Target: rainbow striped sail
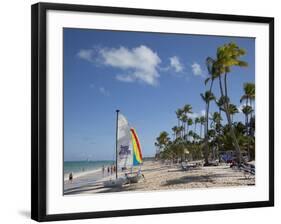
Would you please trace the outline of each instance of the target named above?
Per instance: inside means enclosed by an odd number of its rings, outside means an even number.
[[[141,148],[140,144],[139,139],[136,132],[134,128],[131,128],[130,131],[131,131],[131,135],[133,150],[133,166],[136,166],[142,164],[143,161],[142,156]]]

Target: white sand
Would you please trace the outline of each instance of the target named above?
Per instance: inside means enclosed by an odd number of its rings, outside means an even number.
[[[114,177],[114,175],[105,177],[98,181],[91,180],[91,173],[77,178],[71,184],[69,181],[65,181],[65,194],[81,194],[104,193],[109,192],[132,191],[148,191],[159,190],[201,188],[217,187],[240,186],[247,186],[255,184],[255,177],[238,170],[229,167],[229,165],[223,165],[207,167],[200,167],[192,168],[187,171],[183,171],[179,165],[170,165],[172,166],[165,165],[159,162],[147,161],[142,167],[142,172],[146,178],[137,183],[124,185],[122,188],[105,188],[103,185],[103,181]]]

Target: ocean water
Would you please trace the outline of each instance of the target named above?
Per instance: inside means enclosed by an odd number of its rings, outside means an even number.
[[[69,174],[72,172],[75,177],[83,176],[84,175],[90,172],[92,173],[95,172],[101,172],[103,166],[107,167],[108,166],[115,165],[115,161],[107,160],[103,160],[105,161],[65,161],[64,164],[64,178],[65,180],[68,179]]]

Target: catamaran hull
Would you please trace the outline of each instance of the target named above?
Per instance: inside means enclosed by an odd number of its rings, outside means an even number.
[[[141,175],[135,175],[137,176],[133,176],[127,177],[129,183],[138,183],[140,181],[141,177]]]
[[[118,179],[111,180],[105,181],[103,183],[104,187],[112,188],[117,187],[121,187],[125,184],[129,182],[124,178],[120,178]]]

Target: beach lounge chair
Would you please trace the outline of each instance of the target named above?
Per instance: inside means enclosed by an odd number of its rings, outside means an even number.
[[[250,174],[255,175],[255,166],[250,164],[249,165],[245,164],[241,164],[240,166],[240,170],[244,171],[246,173]]]
[[[182,162],[181,165],[182,170],[187,171],[188,169],[188,167],[186,163],[184,162]]]
[[[210,162],[206,165],[204,163],[204,166],[217,166],[219,165],[219,161],[218,160],[214,160],[212,161],[208,161]]]
[[[190,168],[194,168],[197,167],[197,164],[189,164],[185,162],[182,162],[181,165],[182,170],[186,171],[190,169]]]
[[[128,181],[128,183],[137,183],[143,178],[144,180],[144,175],[143,175],[141,170],[137,171],[139,172],[126,174],[126,177]]]
[[[142,176],[143,175],[134,175],[132,176],[127,176],[128,182],[131,183],[138,183]]]

